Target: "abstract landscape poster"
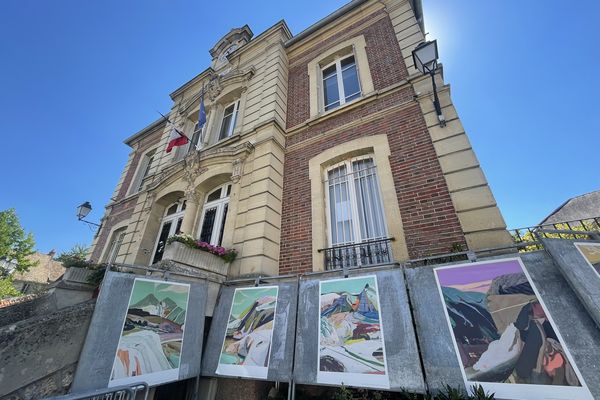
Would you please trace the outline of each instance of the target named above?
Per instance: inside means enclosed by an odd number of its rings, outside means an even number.
[[[520,258],[512,258],[435,268],[435,274],[440,295],[445,306],[445,312],[466,386],[481,384],[485,389],[495,393],[497,398],[525,399],[540,398],[563,399],[593,399],[590,394],[564,342]]]
[[[376,275],[321,281],[319,285],[320,305],[320,318],[318,330],[319,341],[317,382],[326,384],[380,388],[389,388],[389,381],[380,308],[379,296]]]
[[[222,375],[263,379],[267,378],[278,292],[278,286],[264,286],[260,287],[237,288],[234,293],[223,344],[216,373]]]
[[[580,253],[586,260],[595,272],[600,275],[600,243],[588,243],[578,242],[574,244]]]
[[[170,282],[163,282],[137,278],[134,282],[122,331],[112,370],[109,386],[116,386],[143,381],[151,385],[156,385],[178,379],[180,362],[190,286],[186,284]]]

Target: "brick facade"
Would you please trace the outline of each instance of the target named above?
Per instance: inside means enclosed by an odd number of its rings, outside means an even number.
[[[465,239],[420,107],[413,98],[414,92],[411,85],[402,86],[398,89],[390,89],[394,85],[406,83],[407,71],[391,22],[384,10],[379,10],[326,40],[317,46],[290,60],[288,110],[288,129],[298,126],[309,117],[309,85],[307,71],[307,63],[330,46],[361,34],[365,37],[370,72],[376,91],[387,92],[372,100],[303,129],[294,129],[288,138],[284,172],[280,265],[280,274],[308,272],[312,269],[312,220],[311,209],[311,190],[307,164],[311,158],[334,146],[360,137],[381,134],[387,135],[391,153],[390,164],[401,214],[409,254],[411,258],[450,252],[455,245],[465,246]],[[333,129],[354,122],[353,126],[337,134],[320,139],[317,137]],[[384,110],[389,110],[376,119],[360,124],[355,122]],[[369,20],[375,21],[357,33],[356,28],[364,25]]]
[[[131,218],[138,199],[138,195],[133,196],[125,202],[121,201],[126,198],[131,183],[135,178],[137,167],[141,160],[143,155],[150,149],[158,144],[161,138],[162,128],[147,136],[142,137],[135,145],[134,154],[127,166],[126,164],[123,180],[115,198],[116,204],[108,207],[110,214],[104,220],[102,224],[102,228],[96,241],[90,259],[95,262],[99,262],[103,251],[110,238],[110,234],[113,227],[118,224]]]

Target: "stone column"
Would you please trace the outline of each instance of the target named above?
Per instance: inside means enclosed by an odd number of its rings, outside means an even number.
[[[196,218],[199,206],[204,196],[204,194],[194,189],[189,189],[185,191],[186,207],[181,227],[181,232],[186,234],[193,235],[194,225],[195,227]]]

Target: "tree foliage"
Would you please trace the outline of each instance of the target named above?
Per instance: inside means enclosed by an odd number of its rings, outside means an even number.
[[[80,268],[90,268],[96,265],[86,259],[89,252],[89,248],[83,245],[77,244],[68,251],[63,252],[55,259],[61,262],[65,268],[75,267]]]
[[[27,271],[31,267],[37,265],[37,262],[32,261],[29,256],[35,253],[35,242],[32,233],[26,233],[21,226],[15,210],[11,208],[0,212],[0,259],[4,259],[16,264],[16,271],[23,272]],[[3,276],[8,271],[1,271]]]
[[[0,277],[0,299],[1,299],[20,296],[21,294],[13,285],[12,279],[10,276],[5,278]]]

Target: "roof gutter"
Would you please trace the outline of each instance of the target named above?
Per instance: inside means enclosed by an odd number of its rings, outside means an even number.
[[[304,39],[316,31],[320,29],[346,13],[367,2],[369,0],[354,0],[349,3],[335,11],[331,14],[317,22],[284,43],[284,45],[286,48],[291,46],[296,43]]]
[[[424,24],[423,13],[422,0],[411,0],[410,2],[417,21],[420,27],[423,34],[425,35],[425,29]]]
[[[125,139],[123,143],[128,145],[131,146],[132,142],[139,138],[143,137],[144,136],[154,130],[158,127],[165,123],[165,119],[161,117],[152,123],[136,133],[126,139]],[[166,116],[168,117],[171,113],[167,113]]]

